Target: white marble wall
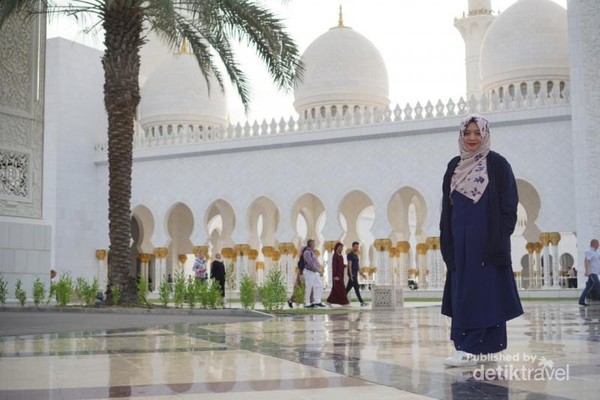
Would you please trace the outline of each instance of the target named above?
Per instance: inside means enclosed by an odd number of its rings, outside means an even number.
[[[569,0],[568,5],[570,58],[571,67],[573,148],[574,156],[574,189],[577,212],[578,251],[580,255],[587,249],[591,238],[600,238],[600,101],[600,75],[598,71],[600,63],[600,9],[596,1],[578,0]],[[579,273],[580,286],[586,281],[582,273]]]
[[[97,261],[95,257],[96,244],[98,240],[97,213],[104,215],[108,203],[98,204],[98,191],[108,191],[107,186],[99,187],[96,177],[98,169],[93,165],[94,152],[92,144],[101,137],[106,137],[106,119],[103,102],[103,83],[104,79],[101,61],[102,52],[61,38],[54,38],[47,41],[47,89],[46,93],[47,117],[45,126],[46,138],[46,149],[45,156],[52,167],[48,169],[52,181],[47,183],[49,202],[53,203],[49,208],[53,223],[54,252],[52,261],[59,273],[71,271],[73,276],[95,277],[97,272]]]

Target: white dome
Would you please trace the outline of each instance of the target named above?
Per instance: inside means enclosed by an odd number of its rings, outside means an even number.
[[[565,9],[550,0],[520,0],[498,16],[496,20],[491,25],[482,45],[480,65],[483,92],[505,85],[535,80],[556,80],[569,81],[569,57],[568,46],[567,13]]]
[[[206,126],[225,125],[227,120],[227,104],[226,99],[215,79],[212,79],[210,87],[210,97],[205,79],[194,56],[189,54],[180,54],[165,62],[154,71],[141,89],[140,114],[140,122],[143,129],[156,125],[193,125]]]
[[[323,106],[346,106],[351,107],[360,106],[384,108],[389,104],[388,95],[389,91],[388,76],[384,60],[378,50],[367,38],[348,27],[343,26],[332,28],[312,42],[302,56],[305,68],[302,81],[298,83],[294,92],[295,98],[294,107],[298,113],[314,108],[318,109]]]

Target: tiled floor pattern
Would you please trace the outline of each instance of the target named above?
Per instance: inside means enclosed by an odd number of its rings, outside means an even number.
[[[104,399],[108,398],[191,399],[195,398],[284,400],[303,399],[524,399],[600,399],[600,306],[580,307],[569,302],[525,302],[526,315],[509,323],[509,347],[497,360],[481,363],[476,367],[450,368],[443,367],[443,359],[454,350],[449,340],[449,319],[440,315],[438,306],[407,308],[394,312],[355,311],[340,315],[283,316],[268,321],[202,325],[184,324],[143,329],[39,335],[0,338],[0,399]]]

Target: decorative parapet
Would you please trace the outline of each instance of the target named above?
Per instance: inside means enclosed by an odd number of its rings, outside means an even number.
[[[269,124],[265,119],[260,123],[231,124],[226,127],[216,127],[210,130],[200,131],[188,128],[174,129],[171,124],[151,132],[140,131],[134,137],[134,150],[220,141],[228,141],[240,139],[282,135],[292,135],[323,130],[364,126],[412,121],[437,119],[465,115],[471,113],[488,113],[566,105],[570,102],[568,89],[560,91],[557,86],[549,92],[543,91],[536,94],[533,90],[528,90],[525,94],[518,90],[513,96],[503,95],[503,98],[496,93],[491,95],[483,94],[479,100],[473,96],[467,101],[462,97],[456,102],[451,99],[444,103],[439,99],[434,105],[430,100],[423,106],[419,101],[413,106],[407,103],[403,108],[398,104],[392,109],[388,107],[384,110],[370,109],[355,111],[349,109],[344,113],[334,113],[329,109],[313,118],[300,117],[296,119],[291,117],[286,121],[283,117],[278,122],[273,118]],[[95,145],[96,153],[103,154],[107,152],[108,142]]]

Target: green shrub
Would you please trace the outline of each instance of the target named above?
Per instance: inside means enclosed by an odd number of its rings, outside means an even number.
[[[163,277],[163,279],[159,287],[159,299],[162,305],[166,307],[167,306],[170,299],[170,297],[172,289],[171,284],[167,281],[166,277]]]
[[[118,305],[120,302],[120,296],[121,294],[119,285],[116,285],[112,287],[112,297],[113,303],[114,305]]]
[[[173,300],[176,307],[181,308],[185,300],[186,294],[186,280],[182,270],[177,270],[174,275],[174,295]]]
[[[73,287],[73,282],[70,273],[64,273],[61,277],[57,283],[55,283],[55,287],[56,297],[58,305],[62,306],[66,306],[71,300],[74,288]]]
[[[78,277],[77,280],[76,292],[80,300],[84,304],[89,307],[94,306],[95,304],[96,298],[98,291],[99,284],[97,278],[93,278],[90,284],[86,279],[82,277]]]
[[[34,302],[35,305],[38,306],[44,300],[46,292],[45,286],[44,285],[39,277],[37,277],[33,284],[32,291],[32,295]]]
[[[260,301],[263,305],[265,310],[268,312],[275,310],[281,310],[286,302],[287,300],[286,286],[281,271],[277,269],[271,269],[267,276],[265,283],[258,289]]]
[[[199,296],[200,302],[202,307],[208,309],[213,309],[219,306],[223,307],[223,299],[221,295],[221,285],[217,282],[212,281],[208,282],[202,282],[200,289]]]
[[[244,309],[253,309],[255,308],[257,293],[257,288],[256,284],[248,275],[244,275],[241,281],[240,286],[240,300],[241,304]]]
[[[185,293],[186,300],[189,305],[190,309],[194,309],[197,304],[201,300],[202,292],[206,291],[206,283],[202,280],[196,280],[196,279],[188,283],[186,290],[186,295]]]
[[[299,281],[294,287],[293,292],[293,302],[297,304],[304,304],[305,298],[305,284],[303,280]]]
[[[5,280],[3,276],[0,276],[0,303],[5,305],[8,292],[8,282]]]
[[[21,279],[17,279],[16,284],[15,293],[15,297],[19,302],[24,307],[27,297],[25,290],[22,287],[22,283]]]
[[[139,303],[143,305],[149,305],[147,298],[149,291],[149,287],[147,279],[140,279],[137,285],[138,299],[138,303]]]

